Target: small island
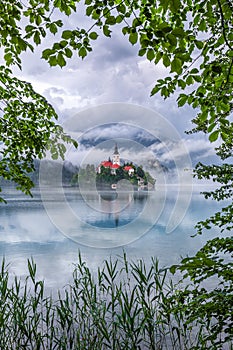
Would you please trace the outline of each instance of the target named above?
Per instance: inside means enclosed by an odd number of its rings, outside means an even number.
[[[124,181],[121,180],[126,180],[125,183],[132,184],[134,188],[141,190],[150,190],[154,189],[155,179],[146,171],[144,171],[142,166],[138,166],[130,162],[121,162],[120,155],[118,150],[118,146],[116,143],[112,157],[107,160],[101,161],[97,168],[93,165],[88,164],[85,169],[81,168],[78,173],[73,177],[72,182],[73,185],[78,185],[80,181],[91,184],[95,181],[97,188],[106,190],[107,189],[115,190],[119,188],[124,187]]]

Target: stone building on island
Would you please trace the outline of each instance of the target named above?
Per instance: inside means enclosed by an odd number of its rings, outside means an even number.
[[[111,169],[111,174],[116,175],[116,170],[120,168],[121,168],[120,159],[120,155],[118,150],[118,146],[116,143],[115,146],[114,152],[112,156],[112,161],[110,157],[109,158],[107,161],[103,161],[98,165],[97,169],[97,173],[101,174],[101,169],[102,167]],[[134,169],[131,165],[127,165],[122,167],[124,171],[128,172],[129,175],[133,175],[134,173]]]

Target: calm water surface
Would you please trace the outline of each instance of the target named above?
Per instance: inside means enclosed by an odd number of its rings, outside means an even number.
[[[26,262],[28,258],[33,257],[37,264],[38,278],[45,279],[48,287],[62,287],[70,280],[73,266],[76,262],[79,251],[90,267],[94,270],[100,265],[102,261],[110,256],[122,255],[124,250],[130,259],[144,258],[147,262],[152,256],[159,258],[162,267],[179,261],[179,257],[193,254],[210,238],[217,236],[217,231],[193,238],[191,237],[194,233],[194,225],[197,221],[205,218],[218,209],[216,202],[204,200],[198,191],[193,190],[189,206],[189,197],[185,190],[180,194],[179,204],[174,217],[170,218],[177,199],[177,192],[173,189],[166,192],[158,190],[147,193],[127,192],[115,194],[106,192],[96,193],[79,193],[77,189],[62,189],[62,193],[54,189],[46,189],[42,195],[39,190],[35,190],[33,198],[26,197],[12,189],[5,189],[5,197],[9,203],[0,205],[0,256],[5,258],[10,264],[10,271],[14,274],[24,276],[26,272]],[[173,227],[168,230],[168,223],[170,219],[174,221]]]

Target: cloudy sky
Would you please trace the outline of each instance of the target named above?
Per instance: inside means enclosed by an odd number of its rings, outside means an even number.
[[[161,64],[155,65],[144,58],[137,56],[138,46],[132,46],[122,34],[120,28],[115,28],[111,39],[100,36],[93,44],[93,51],[82,61],[74,53],[73,57],[63,69],[56,67],[50,68],[46,62],[40,59],[42,49],[48,47],[54,38],[50,35],[40,48],[35,50],[34,54],[24,54],[22,71],[15,71],[18,76],[31,82],[36,90],[45,96],[55,108],[59,116],[59,121],[71,135],[79,140],[79,151],[68,149],[67,158],[76,164],[87,161],[86,157],[91,157],[98,162],[98,158],[107,157],[109,153],[104,141],[113,140],[107,147],[112,148],[117,138],[121,153],[125,159],[132,157],[134,146],[138,145],[142,148],[136,152],[138,157],[157,160],[166,166],[175,162],[178,167],[184,156],[190,155],[192,165],[198,160],[211,159],[214,153],[213,148],[206,137],[202,135],[187,136],[183,131],[191,129],[191,120],[195,114],[191,108],[185,107],[178,109],[175,96],[164,101],[159,95],[150,97],[150,92],[158,79],[169,73]],[[83,15],[81,7],[80,15],[76,14],[65,20],[65,27],[74,28],[84,26],[88,27],[88,19]],[[124,140],[128,140],[137,142],[127,146]],[[184,162],[183,167],[190,164]],[[100,151],[106,152],[102,155]]]

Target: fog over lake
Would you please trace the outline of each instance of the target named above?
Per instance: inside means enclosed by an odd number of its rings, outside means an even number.
[[[217,231],[208,232],[201,236],[191,237],[195,233],[194,226],[197,221],[205,218],[218,209],[217,203],[205,200],[199,193],[199,187],[193,190],[190,203],[187,207],[187,194],[184,188],[179,195],[181,200],[175,214],[179,217],[173,230],[167,234],[168,221],[174,208],[177,197],[177,190],[171,188],[166,190],[166,197],[163,191],[157,188],[150,192],[133,192],[118,193],[117,199],[112,193],[81,193],[75,188],[62,189],[65,200],[61,200],[59,192],[55,189],[46,189],[47,201],[45,196],[35,189],[33,198],[27,197],[12,189],[4,189],[5,197],[9,203],[0,205],[0,253],[10,264],[10,271],[14,274],[25,276],[28,258],[33,257],[37,265],[38,278],[45,279],[48,288],[63,287],[71,278],[71,274],[79,252],[92,270],[96,270],[103,260],[113,256],[122,256],[125,251],[130,259],[144,258],[147,262],[152,256],[158,258],[162,267],[178,262],[180,257],[193,254],[209,239],[217,236]]]

